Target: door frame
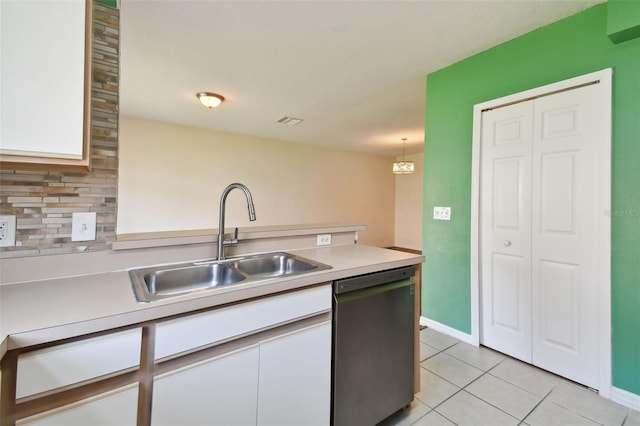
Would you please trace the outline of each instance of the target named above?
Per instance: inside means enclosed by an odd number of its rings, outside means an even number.
[[[611,185],[611,122],[612,78],[613,70],[608,68],[602,70],[495,99],[474,105],[473,112],[471,214],[471,245],[470,249],[471,297],[471,343],[478,347],[480,343],[481,309],[480,290],[481,281],[480,246],[480,160],[482,128],[482,115],[483,111],[500,107],[598,82],[603,103],[603,123],[601,139],[604,143],[598,145],[598,157],[600,161],[597,171],[599,184],[597,188],[599,208],[602,212],[597,231],[598,247],[598,307],[597,311],[598,365],[599,394],[610,400],[612,383],[611,362]]]

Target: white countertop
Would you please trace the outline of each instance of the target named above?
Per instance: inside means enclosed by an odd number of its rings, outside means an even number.
[[[291,253],[330,265],[332,269],[283,278],[275,278],[218,288],[204,292],[147,303],[136,302],[127,270],[28,282],[0,286],[0,359],[6,351],[131,325],[200,309],[213,307],[356,275],[422,263],[424,256],[404,252],[354,244],[295,250],[289,250]]]

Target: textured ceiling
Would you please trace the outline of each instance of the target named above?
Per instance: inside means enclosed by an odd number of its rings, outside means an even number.
[[[400,155],[403,137],[407,138],[407,153],[421,152],[423,147],[426,75],[474,54],[597,4],[602,0],[414,1],[255,1],[121,0],[121,114],[155,120],[294,142],[314,144],[387,155]],[[219,109],[209,110],[200,105],[195,97],[197,91],[213,91],[227,98]],[[275,122],[283,116],[302,118],[302,123],[289,127]]]

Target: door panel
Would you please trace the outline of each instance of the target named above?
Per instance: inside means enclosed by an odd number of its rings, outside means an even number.
[[[523,115],[518,115],[512,118],[498,121],[494,123],[494,135],[493,142],[495,146],[526,142],[528,138],[526,133],[530,131],[530,127],[525,122]]]
[[[507,331],[519,334],[523,334],[521,316],[519,313],[519,300],[521,295],[523,278],[525,278],[525,270],[522,257],[506,255],[494,253],[492,265],[493,277],[494,278],[492,291],[493,299],[492,303],[493,309],[490,313],[492,318],[491,325],[494,327],[504,327],[510,329]]]
[[[533,180],[532,193],[533,204],[532,223],[532,260],[534,265],[532,278],[533,338],[533,358],[536,365],[594,388],[598,388],[597,301],[598,207],[597,180],[598,160],[597,149],[600,142],[596,135],[602,134],[602,104],[598,95],[599,85],[592,85],[536,99],[534,105]]]
[[[531,333],[530,274],[531,263],[530,252],[531,206],[530,202],[531,184],[531,155],[533,103],[525,102],[512,107],[490,111],[483,114],[483,130],[481,196],[484,201],[481,206],[482,268],[482,343],[531,363]]]
[[[510,355],[594,388],[598,386],[597,317],[597,271],[598,229],[597,168],[597,135],[602,134],[603,113],[597,85],[591,85],[483,112],[482,125],[480,208],[482,343]]]
[[[541,222],[541,232],[545,234],[575,234],[576,196],[575,187],[576,159],[573,152],[565,153],[544,154],[541,158],[541,180],[540,184],[541,190],[540,196],[541,210],[540,218]]]
[[[520,228],[520,218],[519,216],[521,201],[519,196],[521,184],[523,167],[521,158],[516,158],[512,159],[501,159],[494,162],[493,197],[493,225],[494,229],[509,229],[516,230]]]
[[[557,138],[564,138],[573,135],[579,135],[581,125],[580,120],[584,117],[581,108],[580,102],[555,108],[553,107],[541,113],[541,120],[539,123],[541,131],[541,139],[546,140],[551,140]],[[551,98],[557,95],[548,97]]]
[[[579,337],[579,306],[576,306],[576,296],[579,291],[579,269],[577,265],[568,264],[550,261],[541,261],[540,265],[541,275],[541,334],[540,339],[542,344],[549,346],[554,346],[561,350],[567,350],[575,353],[579,351],[578,341]]]

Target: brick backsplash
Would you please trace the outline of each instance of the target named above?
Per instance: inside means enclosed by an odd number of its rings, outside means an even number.
[[[33,171],[0,169],[0,213],[17,215],[16,247],[0,248],[0,258],[61,254],[85,251],[109,250],[115,238],[118,167],[118,101],[119,79],[119,10],[93,2],[93,46],[91,107],[92,111],[91,136],[91,172],[87,174],[49,171]],[[96,241],[71,242],[71,220],[73,212],[97,212]]]

